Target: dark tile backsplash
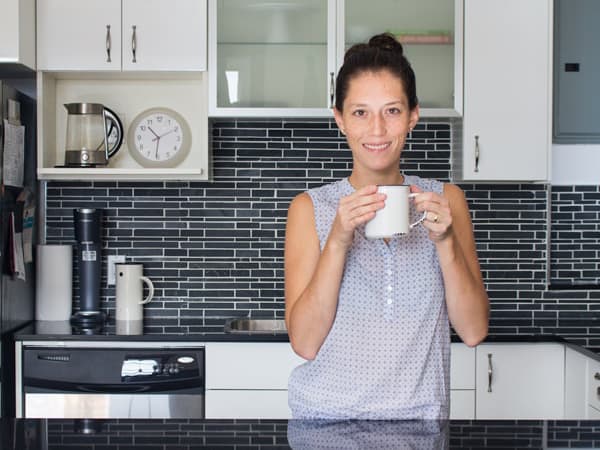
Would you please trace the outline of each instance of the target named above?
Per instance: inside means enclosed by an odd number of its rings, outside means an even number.
[[[286,215],[289,202],[298,192],[347,176],[351,168],[351,155],[333,120],[225,119],[213,122],[213,182],[47,182],[47,242],[52,243],[73,243],[72,208],[85,206],[105,209],[103,258],[110,254],[126,255],[128,261],[143,262],[145,273],[156,283],[155,299],[145,308],[147,331],[159,333],[174,327],[192,331],[194,326],[233,316],[283,316],[283,251]],[[565,287],[584,278],[598,283],[599,190],[595,187],[552,187],[552,247],[551,282],[564,290],[548,289],[546,255],[548,186],[539,184],[461,184],[470,203],[482,270],[491,301],[490,332],[496,334],[555,333],[589,347],[600,349],[600,290]],[[425,119],[413,130],[404,153],[402,165],[406,172],[448,181],[451,176],[451,149],[452,121]],[[103,308],[114,313],[114,286],[108,286],[103,272]]]

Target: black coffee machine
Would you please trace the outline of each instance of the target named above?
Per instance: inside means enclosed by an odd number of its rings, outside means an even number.
[[[72,325],[82,328],[93,328],[105,323],[106,315],[100,309],[100,291],[102,260],[101,255],[101,236],[102,210],[98,209],[82,208],[73,210],[74,218],[74,227],[76,243],[76,260],[79,276],[79,309],[71,318]]]

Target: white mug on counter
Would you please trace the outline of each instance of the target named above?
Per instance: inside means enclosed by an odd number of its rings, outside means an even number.
[[[118,334],[141,334],[143,330],[143,305],[148,303],[152,300],[154,293],[154,287],[152,281],[143,275],[143,264],[115,264],[116,280],[116,322]],[[148,294],[146,298],[143,297],[143,288],[145,283],[148,288]]]
[[[413,223],[410,222],[410,199],[417,195],[416,193],[410,193],[410,185],[378,185],[378,192],[386,194],[385,207],[377,211],[375,217],[365,224],[365,234],[368,239],[389,238],[399,235],[405,235],[414,227],[422,222],[426,216],[426,211],[420,219]]]

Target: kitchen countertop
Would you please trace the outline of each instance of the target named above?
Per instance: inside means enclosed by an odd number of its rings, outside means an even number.
[[[600,421],[546,421],[536,420],[470,421],[466,420],[436,421],[357,421],[327,422],[272,420],[106,420],[29,419],[25,420],[1,419],[0,435],[3,448],[37,450],[55,450],[75,447],[79,450],[92,450],[101,446],[104,450],[132,449],[136,448],[170,450],[234,448],[251,448],[257,450],[306,450],[359,448],[363,450],[398,449],[460,449],[465,450],[487,448],[518,449],[567,448],[597,448],[600,444]],[[81,429],[96,430],[93,434],[82,434]]]
[[[267,334],[263,333],[228,333],[223,330],[226,319],[212,319],[210,323],[200,324],[193,327],[193,331],[183,332],[174,326],[172,330],[154,330],[150,327],[144,328],[144,334],[130,335],[118,334],[114,322],[108,322],[102,329],[88,330],[80,330],[72,327],[69,321],[34,321],[14,332],[14,339],[18,341],[91,341],[148,342],[188,342],[193,343],[216,342],[289,342],[288,334],[280,333]],[[600,361],[600,354],[570,342],[562,337],[554,335],[489,335],[483,343],[538,343],[551,342],[562,343],[591,358]],[[458,336],[452,335],[452,342],[461,342]]]

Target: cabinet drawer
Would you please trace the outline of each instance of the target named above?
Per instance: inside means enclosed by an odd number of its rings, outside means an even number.
[[[287,390],[207,390],[205,396],[205,415],[206,419],[287,419],[291,418],[291,412],[288,406],[288,394]]]
[[[475,348],[471,348],[462,343],[451,343],[451,367],[450,382],[451,390],[458,389],[475,389]]]
[[[450,419],[475,419],[475,390],[450,390]]]
[[[293,368],[305,361],[295,354],[288,342],[237,343],[207,343],[205,348],[206,368],[206,389],[287,389],[288,379]]]

